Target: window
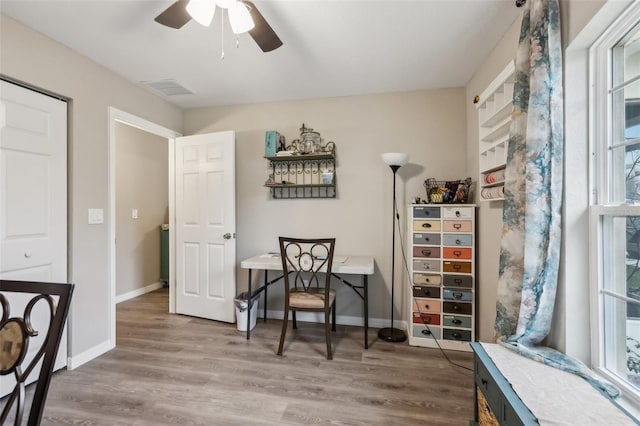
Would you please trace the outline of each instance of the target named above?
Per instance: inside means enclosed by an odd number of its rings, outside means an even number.
[[[591,267],[592,295],[592,360],[595,369],[621,388],[626,396],[640,403],[640,8],[637,3],[629,9],[591,49],[592,109],[590,113],[592,124],[591,141],[595,159],[591,172],[592,192],[590,250],[592,258]]]

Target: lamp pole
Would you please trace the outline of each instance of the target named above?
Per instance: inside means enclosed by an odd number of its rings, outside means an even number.
[[[395,227],[397,211],[396,210],[396,174],[401,165],[394,164],[390,164],[393,174],[393,193],[392,216],[392,252],[391,297],[391,323],[390,327],[380,329],[378,333],[378,337],[389,342],[401,342],[405,341],[407,337],[404,331],[393,327],[394,323],[394,309],[395,265]]]

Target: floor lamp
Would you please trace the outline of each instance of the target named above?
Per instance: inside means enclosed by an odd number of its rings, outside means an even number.
[[[396,209],[396,174],[398,169],[408,163],[409,159],[409,155],[405,153],[386,153],[382,154],[383,161],[390,167],[393,173],[393,187],[392,224],[392,262],[391,285],[391,327],[379,329],[378,337],[383,340],[390,342],[401,342],[406,341],[407,337],[404,331],[393,327],[394,323],[394,295],[395,273],[395,227],[397,210]]]

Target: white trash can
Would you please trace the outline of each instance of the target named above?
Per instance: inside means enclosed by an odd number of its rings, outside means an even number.
[[[238,295],[234,300],[236,310],[237,330],[240,331],[247,331],[247,320],[248,296],[247,291]],[[257,301],[258,295],[254,295],[251,305],[250,320],[250,331],[255,327],[257,318],[257,311],[258,305]]]

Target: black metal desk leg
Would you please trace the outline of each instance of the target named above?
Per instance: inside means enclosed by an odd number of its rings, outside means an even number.
[[[368,349],[368,276],[363,274],[364,294],[364,332],[365,334],[364,339],[365,349]]]
[[[250,319],[251,307],[250,305],[252,297],[252,269],[248,269],[248,300],[247,313],[246,334],[246,339],[249,340],[250,338]]]
[[[267,318],[267,300],[268,276],[268,272],[265,268],[264,273],[264,292],[263,317],[263,321],[266,322]]]

